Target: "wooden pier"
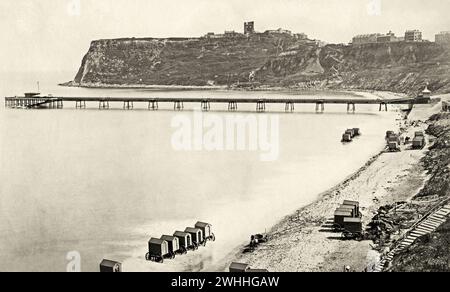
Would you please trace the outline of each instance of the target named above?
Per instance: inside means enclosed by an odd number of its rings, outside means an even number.
[[[12,108],[35,108],[44,107],[54,109],[63,109],[63,98],[45,97],[5,97],[5,107]]]
[[[160,104],[165,103],[172,104],[175,111],[183,111],[186,103],[196,103],[200,104],[203,111],[211,111],[211,104],[228,104],[228,111],[238,111],[238,104],[256,104],[256,112],[265,112],[269,104],[284,104],[286,112],[295,112],[295,105],[302,104],[310,104],[315,105],[316,112],[325,112],[325,104],[339,104],[346,105],[348,112],[356,112],[356,105],[379,105],[379,111],[387,111],[389,105],[409,105],[411,109],[416,104],[424,104],[429,103],[430,99],[422,98],[375,99],[353,99],[349,98],[343,99],[295,98],[278,99],[244,98],[169,98],[171,97],[162,98],[148,97],[150,98],[136,97],[64,97],[42,96],[26,96],[24,97],[5,97],[5,107],[10,108],[29,108],[27,109],[39,108],[62,109],[65,102],[75,102],[75,109],[86,109],[86,103],[98,103],[98,110],[105,110],[110,109],[112,103],[116,103],[123,104],[123,110],[133,110],[135,104],[147,104],[149,110],[158,110]]]

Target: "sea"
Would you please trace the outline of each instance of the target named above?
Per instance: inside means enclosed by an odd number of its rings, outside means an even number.
[[[347,105],[325,105],[325,113],[316,113],[314,105],[298,105],[293,113],[284,113],[284,105],[268,105],[265,113],[256,113],[254,104],[239,105],[240,112],[227,112],[227,104],[212,104],[210,113],[201,113],[199,104],[185,104],[185,111],[173,111],[173,104],[161,104],[158,111],[147,110],[147,104],[135,104],[134,110],[123,110],[123,104],[111,104],[110,110],[99,110],[96,103],[88,102],[86,109],[75,109],[75,103],[66,102],[63,109],[11,109],[0,106],[0,271],[74,271],[97,272],[103,258],[121,262],[125,271],[220,271],[228,266],[242,247],[248,243],[252,234],[267,232],[284,217],[314,202],[322,194],[355,172],[385,146],[385,131],[399,127],[400,111],[392,107],[388,112],[379,112],[378,105],[357,105],[356,113],[347,113]],[[181,99],[190,97],[241,98],[356,98],[353,93],[307,92],[153,89],[95,89],[62,87],[57,84],[73,79],[75,72],[14,72],[0,74],[0,96],[19,96],[27,92],[39,92],[44,95],[94,97],[175,97]],[[217,239],[198,250],[160,264],[145,260],[149,240],[193,227],[197,221],[210,223]],[[235,147],[227,134],[228,120],[239,119],[257,123],[255,127],[248,126],[242,137],[248,142]],[[347,128],[361,128],[362,135],[351,143],[343,144],[340,139]],[[270,159],[262,159],[268,149],[274,150]],[[250,147],[250,140],[257,136],[259,142]],[[198,127],[198,119],[205,123]]]

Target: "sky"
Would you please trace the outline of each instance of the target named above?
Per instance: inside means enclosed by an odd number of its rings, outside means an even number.
[[[243,22],[248,21],[255,21],[256,30],[262,32],[268,29],[283,28],[308,34],[310,38],[323,40],[329,43],[348,43],[354,35],[375,32],[385,33],[391,30],[398,35],[403,35],[407,29],[422,29],[425,39],[434,40],[434,35],[441,31],[450,31],[450,1],[445,0],[256,0],[56,0],[0,0],[0,30],[3,41],[0,50],[0,72],[47,71],[76,72],[92,40],[99,39],[125,37],[173,37],[200,36],[208,32],[221,33],[225,30],[243,31]]]

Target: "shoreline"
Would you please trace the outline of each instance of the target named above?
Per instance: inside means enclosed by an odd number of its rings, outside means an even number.
[[[417,194],[424,185],[428,178],[420,161],[425,156],[427,149],[419,151],[406,150],[396,153],[387,153],[383,150],[376,154],[364,165],[357,171],[337,185],[320,194],[315,202],[299,209],[293,214],[288,215],[272,227],[268,234],[270,241],[261,245],[252,253],[243,254],[242,248],[233,255],[233,261],[245,263],[256,269],[267,269],[272,272],[300,271],[305,272],[340,272],[344,266],[349,265],[357,271],[362,271],[376,263],[382,253],[374,250],[371,241],[344,241],[340,239],[340,233],[334,233],[324,228],[326,222],[330,220],[333,215],[333,210],[344,200],[355,200],[360,202],[363,215],[363,226],[367,225],[375,214],[379,207],[398,201],[410,201]],[[401,130],[409,135],[418,129],[426,131],[426,124],[422,123],[417,127],[414,121],[431,117],[435,110],[431,107],[424,110],[420,109],[418,115],[414,114],[408,118],[409,126]],[[399,125],[399,130],[403,127]]]
[[[269,92],[302,94],[319,93],[348,94],[356,96],[365,97],[369,95],[375,96],[384,99],[388,96],[392,98],[407,97],[407,94],[388,91],[371,90],[361,89],[341,89],[319,88],[306,88],[308,89],[300,88],[276,87],[266,87],[253,89],[241,88],[228,88],[226,85],[222,86],[197,86],[175,85],[130,85],[110,84],[112,85],[104,84],[92,84],[86,85],[74,84],[71,82],[61,83],[57,85],[61,87],[92,89],[113,89],[118,90],[122,89],[126,90],[132,89],[136,90],[173,91],[217,91],[240,92]]]
[[[290,221],[295,214],[306,212],[313,207],[318,204],[325,200],[332,198],[332,193],[339,191],[342,187],[351,182],[358,177],[384,153],[383,149],[376,154],[371,157],[364,165],[355,172],[346,177],[343,181],[333,186],[327,190],[322,192],[317,195],[317,199],[313,202],[296,210],[294,214],[287,215],[282,219],[274,225],[271,228],[266,234],[270,237],[269,238],[273,236],[277,229],[282,228]],[[241,246],[235,249],[230,253],[230,257],[234,259],[232,260],[238,262],[240,261],[244,263],[243,259],[248,258],[243,253],[244,248]],[[228,269],[229,263],[217,265],[219,271],[227,271]],[[253,254],[254,255],[258,255],[258,250],[257,248]],[[260,269],[262,267],[256,267],[252,266],[252,268]],[[271,272],[278,272],[269,269],[267,268]],[[262,244],[263,247],[268,245]],[[201,270],[195,271],[200,272]],[[268,243],[270,246],[270,241]]]

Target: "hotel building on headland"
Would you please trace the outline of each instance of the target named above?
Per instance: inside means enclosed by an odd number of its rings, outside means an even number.
[[[377,43],[378,39],[378,38],[382,36],[382,34],[376,33],[377,34],[372,34],[358,35],[354,37],[353,36],[352,44],[355,45],[360,45],[364,44]]]
[[[355,45],[371,44],[376,43],[383,43],[398,42],[403,40],[402,38],[396,37],[394,33],[391,31],[386,34],[382,34],[378,33],[361,35],[355,36],[352,41],[352,44]]]
[[[450,45],[450,31],[445,31],[440,33],[435,36],[435,41],[437,44],[444,45]]]
[[[422,42],[422,32],[418,30],[409,30],[405,32],[405,37],[397,37],[391,30],[387,34],[373,33],[375,34],[356,35],[352,40],[352,45],[359,45],[379,43],[407,42]]]
[[[377,41],[377,43],[385,43],[396,42],[401,41],[401,39],[395,36],[395,34],[391,31],[385,35],[382,35],[378,36]]]
[[[418,30],[409,30],[405,32],[405,42],[421,42],[423,41],[422,36],[422,32]]]

